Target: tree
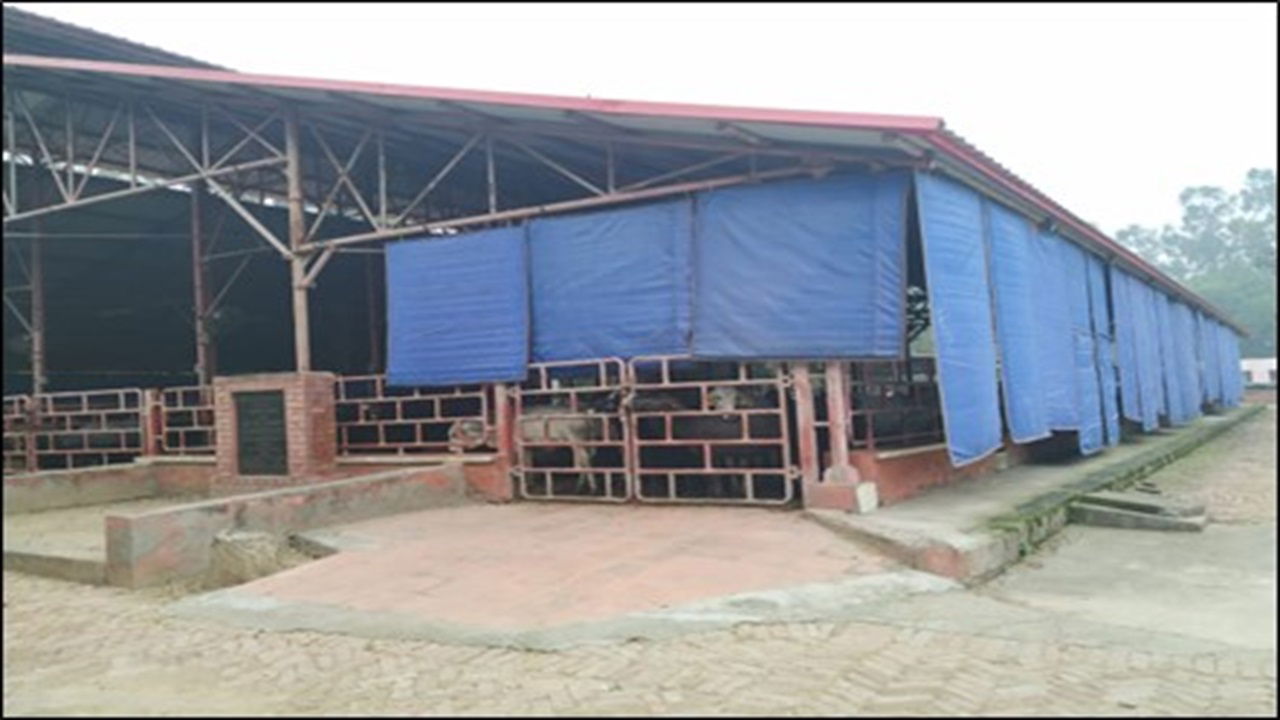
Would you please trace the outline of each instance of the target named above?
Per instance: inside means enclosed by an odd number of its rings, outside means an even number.
[[[1165,226],[1157,229],[1131,225],[1117,233],[1117,240],[1227,313],[1250,332],[1241,344],[1241,356],[1276,356],[1276,191],[1274,170],[1253,168],[1247,173],[1243,187],[1234,193],[1213,186],[1187,187],[1179,196],[1184,211],[1180,227]]]

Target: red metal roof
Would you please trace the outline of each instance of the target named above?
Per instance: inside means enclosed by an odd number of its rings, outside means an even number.
[[[6,4],[3,8],[3,36],[6,49],[34,55],[152,63],[217,69],[222,70],[226,68],[159,48],[20,9]]]
[[[1170,292],[1202,308],[1242,333],[1248,333],[1221,311],[1069,211],[946,128],[942,120],[935,117],[689,104],[588,98],[267,75],[206,69],[14,54],[3,55],[4,66],[88,73],[96,73],[191,83],[206,83],[283,91],[307,91],[324,94],[336,93],[484,106],[489,112],[500,112],[501,108],[579,113],[611,117],[616,122],[660,119],[741,123],[753,131],[783,126],[855,132],[895,133],[915,139],[983,177],[1007,193],[1051,216],[1106,254],[1117,257]]]
[[[489,91],[267,75],[202,69],[10,54],[5,53],[4,65],[110,73],[144,77],[268,87],[304,89],[490,104],[611,114],[623,114],[849,127],[917,132],[938,129],[943,124],[940,118],[914,116],[703,105],[572,97],[536,94]]]

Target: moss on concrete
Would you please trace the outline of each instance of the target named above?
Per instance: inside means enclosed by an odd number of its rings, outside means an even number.
[[[1013,511],[992,518],[985,525],[985,529],[997,535],[1013,535],[1017,537],[1020,558],[1024,557],[1065,523],[1067,505],[1078,497],[1101,490],[1121,490],[1129,487],[1259,413],[1264,409],[1264,405],[1246,405],[1219,422],[1191,430],[1172,440],[1170,444],[1149,450],[1127,460],[1090,473],[1079,480],[1067,484],[1061,489],[1050,492],[1017,506]]]

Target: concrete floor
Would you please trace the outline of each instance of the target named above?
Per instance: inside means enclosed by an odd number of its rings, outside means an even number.
[[[204,498],[197,496],[168,496],[138,499],[106,504],[66,508],[3,516],[3,548],[48,555],[105,561],[105,537],[104,518],[110,514],[132,514],[184,503]]]
[[[278,629],[303,628],[388,636],[548,648],[584,642],[661,634],[665,628],[695,629],[727,623],[761,612],[813,613],[834,602],[842,604],[906,592],[946,590],[956,586],[952,582],[903,568],[875,551],[840,538],[797,513],[765,509],[524,503],[443,509],[393,516],[303,534],[308,538],[342,550],[338,554],[252,582],[183,601],[174,612]]]

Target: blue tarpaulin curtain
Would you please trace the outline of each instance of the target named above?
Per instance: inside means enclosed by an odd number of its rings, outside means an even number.
[[[1045,383],[1040,370],[1040,352],[1038,347],[1040,287],[1038,281],[1038,250],[1033,228],[1028,219],[1001,205],[983,199],[987,216],[987,237],[995,315],[996,335],[999,352],[1004,405],[1011,438],[1016,442],[1027,443],[1051,435],[1043,396]]]
[[[696,195],[692,349],[694,356],[766,358],[823,357],[900,357],[904,349],[904,273],[906,199],[910,176],[899,171],[872,175],[854,175],[709,191]]]
[[[1200,403],[1201,391],[1199,387],[1199,378],[1196,366],[1194,326],[1189,306],[1175,300],[1170,303],[1170,315],[1173,323],[1174,343],[1179,372],[1179,382],[1182,399],[1182,408],[1186,421],[1200,417]]]
[[[1094,336],[1092,331],[1087,260],[1085,251],[1075,244],[1055,235],[1051,236],[1061,259],[1061,272],[1067,282],[1072,331],[1076,394],[1075,399],[1079,419],[1078,438],[1081,452],[1086,455],[1098,452],[1104,445],[1102,413]]]
[[[1147,284],[1135,278],[1131,282],[1132,297],[1136,299],[1137,318],[1135,326],[1138,332],[1140,385],[1142,394],[1143,421],[1143,430],[1149,432],[1159,427],[1159,414],[1164,414],[1159,342],[1159,336],[1153,298],[1155,293]]]
[[[1218,344],[1216,321],[1203,315],[1202,334],[1201,340],[1206,366],[1206,372],[1208,387],[1208,401],[1215,404],[1222,403],[1224,396],[1221,368],[1221,355]]]
[[[388,383],[392,385],[448,385],[525,379],[528,357],[528,297],[524,227],[480,231],[458,236],[390,243],[385,250],[388,328]]]
[[[1243,383],[1237,336],[1235,332],[1224,325],[1215,322],[1217,333],[1219,352],[1219,368],[1222,379],[1223,393],[1223,404],[1228,407],[1235,407],[1239,405],[1243,395]]]
[[[533,359],[538,362],[577,359],[683,353],[688,351],[690,292],[691,201],[684,201],[573,216],[534,220],[529,225],[529,242]]]
[[[1058,242],[1047,232],[1037,231],[1037,269],[1036,282],[1040,295],[1037,339],[1042,377],[1044,381],[1044,401],[1049,425],[1052,430],[1070,431],[1079,429],[1080,418],[1076,397],[1076,378],[1071,310],[1066,276],[1063,272]]]
[[[1130,277],[1116,266],[1112,265],[1110,270],[1115,326],[1117,357],[1120,379],[1120,392],[1121,408],[1124,418],[1134,422],[1142,423],[1142,414],[1138,381],[1138,361],[1137,342]]]
[[[1161,366],[1167,400],[1169,420],[1174,425],[1184,424],[1188,418],[1184,403],[1177,360],[1177,352],[1170,309],[1170,297],[1161,291],[1155,291],[1155,303],[1161,350]]]
[[[1207,351],[1207,339],[1209,331],[1207,325],[1207,320],[1199,310],[1194,310],[1196,351],[1197,361],[1200,378],[1201,402],[1207,404],[1213,401],[1213,386],[1215,369],[1212,354]]]
[[[916,173],[918,207],[932,324],[934,329],[944,424],[952,465],[962,466],[979,460],[1001,447],[1001,426],[996,374],[996,352],[991,310],[991,295],[986,265],[981,198],[977,193],[955,182],[934,175]]]
[[[1115,349],[1112,334],[1112,321],[1108,300],[1106,267],[1102,260],[1093,254],[1087,254],[1090,304],[1092,319],[1092,327],[1095,343],[1095,358],[1102,404],[1102,416],[1105,442],[1109,447],[1119,443],[1119,413],[1117,405],[1116,374],[1114,359]]]

